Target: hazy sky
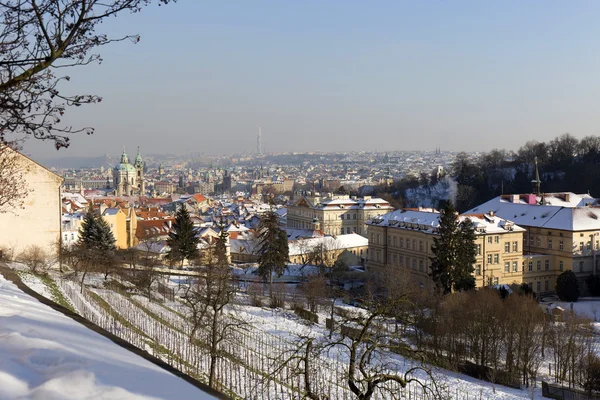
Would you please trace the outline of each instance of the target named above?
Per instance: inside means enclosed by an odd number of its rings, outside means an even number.
[[[99,26],[109,34],[139,33],[142,37],[140,44],[120,43],[103,48],[103,64],[64,71],[73,78],[62,90],[73,93],[94,93],[103,97],[103,103],[68,112],[68,121],[76,126],[95,126],[95,136],[72,137],[72,147],[57,154],[50,143],[27,142],[24,150],[36,156],[119,154],[124,144],[132,154],[138,144],[144,153],[183,153],[187,151],[211,153],[255,152],[258,127],[262,126],[265,151],[406,150],[432,149],[465,150],[516,149],[527,140],[548,140],[568,131],[577,137],[600,134],[600,1],[351,1],[347,0],[281,1],[219,1],[181,0],[166,7],[153,6],[138,14],[121,16]]]

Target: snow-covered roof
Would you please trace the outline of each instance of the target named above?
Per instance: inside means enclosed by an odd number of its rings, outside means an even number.
[[[497,215],[509,219],[519,225],[571,231],[580,231],[600,229],[600,207],[597,200],[586,194],[580,195],[568,193],[547,194],[542,197],[533,195],[509,195],[499,196],[472,209],[468,212],[487,212],[492,211]]]
[[[289,241],[289,255],[292,256],[301,255],[321,244],[328,250],[341,250],[368,246],[368,239],[360,235],[353,233],[349,234],[341,235],[334,237],[319,237]]]
[[[377,217],[368,222],[369,225],[386,226],[404,229],[413,229],[425,231],[436,232],[439,225],[439,218],[441,214],[437,210],[428,208],[426,209],[403,209],[394,211]],[[524,232],[525,230],[512,222],[496,215],[469,213],[459,215],[459,221],[469,218],[472,222],[475,228],[476,234],[485,234],[503,233],[510,231]]]

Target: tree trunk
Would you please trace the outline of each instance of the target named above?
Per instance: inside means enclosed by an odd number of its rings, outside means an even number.
[[[216,310],[213,310],[213,318],[211,330],[212,330],[211,335],[211,348],[210,363],[209,382],[209,386],[213,388],[215,368],[217,359],[218,331],[218,314]]]

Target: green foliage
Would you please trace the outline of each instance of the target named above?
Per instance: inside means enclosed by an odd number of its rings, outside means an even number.
[[[85,214],[79,233],[79,239],[77,245],[79,248],[87,250],[95,250],[101,253],[113,253],[116,249],[114,236],[109,225],[101,216],[97,215],[91,205]]]
[[[572,270],[568,270],[558,275],[556,283],[556,292],[561,301],[576,302],[578,299],[580,294],[579,285],[575,274]]]
[[[174,263],[180,262],[182,263],[185,259],[190,260],[196,259],[199,255],[198,244],[200,240],[186,207],[182,204],[180,208],[176,211],[175,221],[173,225],[173,231],[169,233],[169,236],[166,243],[169,247],[169,251],[167,254],[167,258]]]
[[[259,240],[259,267],[257,272],[265,279],[271,281],[272,272],[280,276],[282,275],[289,259],[289,247],[286,232],[279,227],[279,219],[277,214],[273,210],[265,213],[258,227],[260,233]]]
[[[475,288],[475,281],[472,274],[476,255],[475,234],[471,221],[467,218],[462,223],[458,222],[456,210],[451,202],[447,202],[440,216],[439,236],[433,238],[431,276],[439,291],[445,294],[455,291],[469,290]]]
[[[224,267],[229,265],[227,254],[227,239],[229,235],[225,230],[223,225],[220,225],[220,232],[215,244],[215,251],[214,249],[216,260],[216,264],[220,267]]]
[[[600,296],[600,276],[596,275],[591,275],[586,278],[586,282],[589,294],[593,296]]]

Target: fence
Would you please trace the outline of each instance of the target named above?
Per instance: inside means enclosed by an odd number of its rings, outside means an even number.
[[[587,393],[583,391],[576,389],[572,388],[568,388],[558,385],[545,382],[542,382],[542,395],[545,397],[560,400],[600,400],[600,394],[596,395]]]

